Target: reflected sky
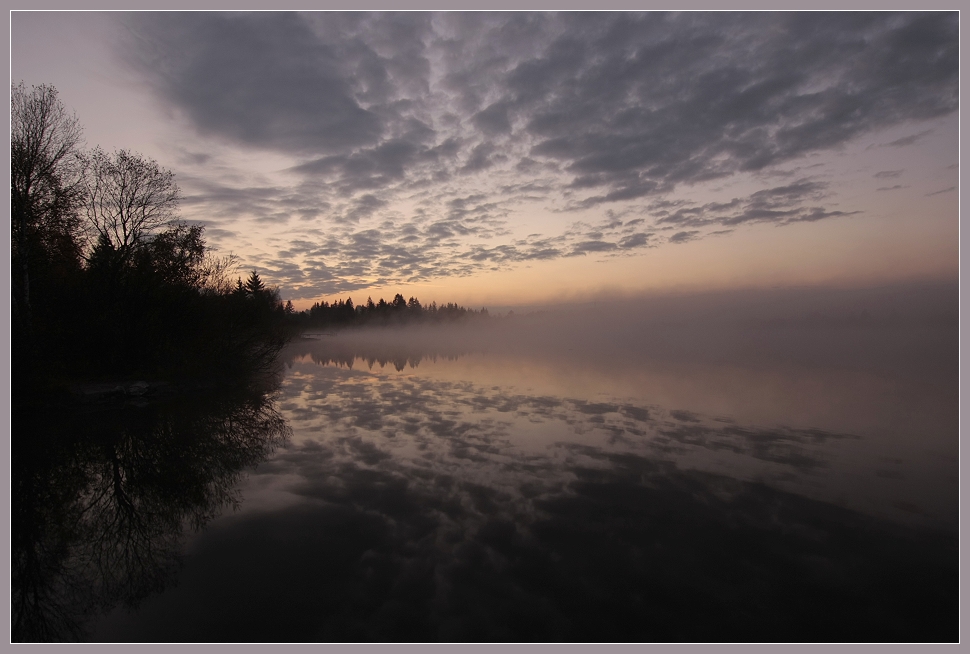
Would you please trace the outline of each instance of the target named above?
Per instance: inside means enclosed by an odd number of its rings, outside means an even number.
[[[616,339],[526,350],[531,326],[506,322],[491,339],[471,326],[452,332],[341,332],[298,340],[286,350],[279,406],[293,437],[242,482],[240,510],[218,519],[188,544],[179,585],[145,601],[138,613],[115,610],[94,626],[95,640],[280,641],[943,641],[956,639],[957,537],[956,405],[947,365],[951,325],[875,326],[815,326],[806,334],[765,334],[776,354],[707,356],[699,346],[690,357],[665,356],[664,346],[617,356]],[[783,347],[803,347],[814,339],[842,352],[867,344],[850,356],[816,356],[808,366]],[[744,338],[719,329],[722,344]]]
[[[701,379],[699,393],[722,390],[721,396],[690,402],[690,384],[669,369],[651,383],[641,382],[651,371],[641,369],[627,379],[618,369],[607,386],[587,377],[588,388],[556,366],[515,364],[483,354],[412,358],[401,371],[392,360],[382,366],[366,355],[347,365],[346,354],[330,356],[328,344],[291,360],[282,407],[295,430],[294,446],[323,439],[338,445],[334,456],[362,457],[365,448],[373,465],[387,458],[399,465],[444,468],[466,477],[479,477],[510,486],[541,471],[556,475],[575,448],[596,447],[610,453],[629,453],[675,462],[680,466],[756,481],[893,520],[951,527],[956,524],[955,459],[942,456],[947,419],[926,420],[921,426],[924,438],[917,443],[905,440],[899,424],[888,430],[901,389],[876,377],[816,374],[799,380],[795,392],[824,387],[822,394],[806,393],[804,405],[790,411],[798,396],[776,400],[787,389],[774,389],[760,407],[748,397],[747,420],[727,413],[697,410],[697,404],[725,405],[724,389],[736,384],[735,393],[747,396],[773,384],[777,372],[754,373],[721,368],[703,372],[691,367],[691,380]],[[860,426],[860,411],[878,416],[881,408],[889,418]],[[666,390],[663,399],[680,400],[675,404],[654,402],[649,391],[656,387]],[[800,420],[787,424],[777,421],[786,409]],[[935,401],[928,407],[910,407],[917,416],[935,409]],[[485,383],[469,381],[476,372],[483,373]],[[609,386],[627,393],[612,395]],[[504,370],[505,384],[498,380]]]

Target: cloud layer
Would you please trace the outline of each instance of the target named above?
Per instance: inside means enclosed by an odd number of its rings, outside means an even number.
[[[214,229],[226,229],[241,216],[275,226],[287,244],[261,262],[285,285],[302,287],[309,296],[372,285],[469,274],[518,262],[582,255],[613,256],[668,243],[677,244],[751,223],[787,224],[848,216],[821,177],[804,176],[716,202],[685,203],[671,194],[720,180],[772,172],[876,130],[945,116],[957,110],[957,13],[864,13],[751,13],[377,14],[201,13],[139,14],[128,20],[133,36],[119,51],[152,87],[157,98],[206,138],[252,154],[268,153],[292,162],[265,184],[249,187],[230,177],[207,176],[203,184],[185,177],[189,205],[212,217]],[[534,206],[561,217],[533,234],[525,210]],[[900,148],[917,142],[929,132],[917,130],[886,145]]]

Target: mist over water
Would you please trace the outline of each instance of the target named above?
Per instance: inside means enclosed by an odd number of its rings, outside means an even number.
[[[517,314],[458,325],[419,326],[309,334],[315,338],[330,337],[335,348],[357,347],[368,352],[410,350],[428,355],[482,353],[530,358],[559,358],[568,353],[572,361],[587,366],[604,360],[609,367],[657,362],[729,363],[749,367],[777,366],[787,363],[813,368],[835,367],[900,374],[943,374],[958,371],[953,357],[958,327],[958,284],[926,283],[857,289],[775,289],[645,297],[624,297],[573,305],[552,305]]]
[[[677,421],[697,432],[707,420],[708,448],[724,448],[716,435],[743,428],[753,435],[772,430],[812,430],[820,447],[848,449],[827,466],[853,464],[859,482],[888,484],[886,493],[898,492],[904,478],[927,475],[913,492],[925,495],[935,486],[934,510],[908,512],[898,507],[917,505],[909,500],[892,500],[898,508],[883,511],[897,519],[931,519],[955,526],[956,498],[957,363],[956,285],[924,284],[853,290],[755,291],[570,306],[456,327],[380,329],[313,334],[288,349],[289,366],[309,361],[378,375],[416,375],[428,383],[478,382],[483,393],[507,392],[519,397],[555,397],[559,403],[604,402],[615,409],[635,405],[658,415],[695,417]],[[802,452],[801,440],[790,435],[774,439]],[[912,468],[906,476],[900,466]]]
[[[285,370],[276,404],[292,436],[239,485],[240,507],[214,520],[188,543],[178,585],[144,601],[135,614],[117,608],[93,626],[94,640],[342,641],[346,640],[445,641],[935,641],[956,639],[957,575],[957,285],[924,284],[873,289],[758,291],[593,303],[459,325],[310,333],[282,353]]]

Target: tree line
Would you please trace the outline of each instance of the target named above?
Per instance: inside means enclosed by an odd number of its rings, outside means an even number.
[[[278,288],[267,287],[254,270],[245,281],[234,274],[238,260],[232,255],[217,257],[207,248],[203,226],[189,224],[179,218],[181,194],[174,175],[151,159],[125,149],[109,153],[98,147],[85,151],[81,124],[60,100],[54,86],[27,87],[22,82],[11,87],[11,310],[12,368],[15,396],[78,381],[140,376],[169,377],[201,376],[239,378],[241,372],[269,367],[288,338],[301,329],[450,321],[488,314],[451,303],[426,305],[398,294],[391,300],[354,305],[352,299],[318,302],[302,313],[281,300]]]
[[[288,313],[293,321],[302,328],[321,328],[372,325],[398,325],[408,323],[427,323],[452,322],[471,318],[488,317],[488,309],[470,310],[453,302],[440,305],[433,301],[430,305],[424,306],[415,296],[405,300],[402,294],[398,293],[390,303],[382,298],[376,303],[369,296],[366,303],[355,306],[351,297],[331,303],[324,301],[315,303],[308,309],[298,313],[291,310],[291,304],[287,302]]]
[[[206,246],[203,226],[187,224],[179,218],[180,191],[173,174],[154,161],[131,151],[84,150],[80,122],[65,108],[53,86],[27,87],[22,83],[11,88],[11,334],[14,395],[81,379],[142,375],[170,377],[208,375],[232,377],[235,372],[269,366],[289,335],[286,314],[277,289],[267,288],[254,270],[245,284],[238,276],[233,284],[234,256],[214,257]]]

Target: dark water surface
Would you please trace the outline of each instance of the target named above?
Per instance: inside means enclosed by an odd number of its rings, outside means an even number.
[[[295,342],[282,354],[285,368],[277,394],[180,406],[130,406],[107,425],[95,413],[44,429],[61,431],[58,448],[13,453],[23,464],[15,480],[15,594],[26,635],[106,641],[954,641],[958,638],[957,441],[956,329],[952,321],[873,325],[868,314],[847,314],[694,332],[683,324],[627,323],[598,340],[576,320],[570,334],[559,317],[466,329],[322,334]]]

